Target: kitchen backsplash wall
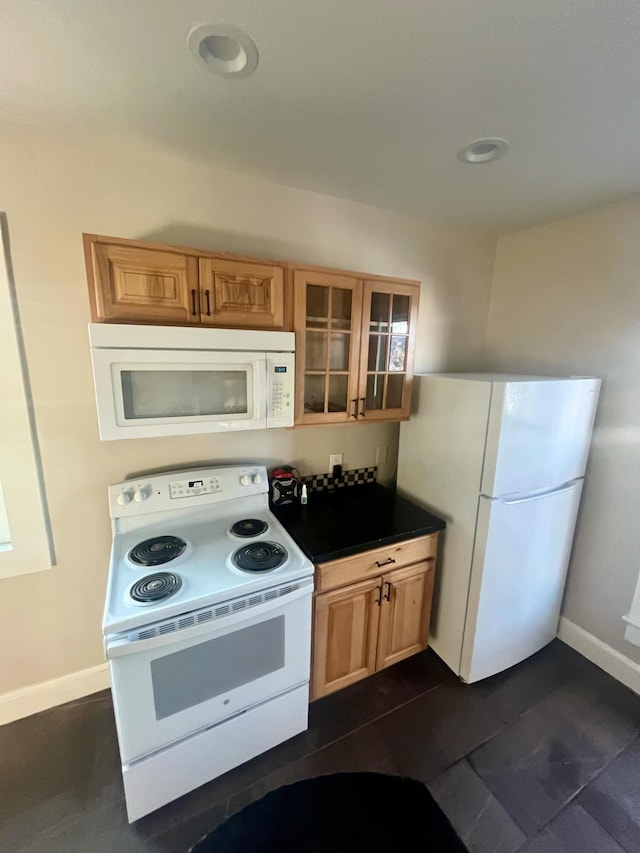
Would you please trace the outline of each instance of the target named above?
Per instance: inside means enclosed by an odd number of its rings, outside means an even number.
[[[100,629],[111,537],[106,498],[106,486],[136,472],[188,465],[242,461],[295,464],[304,475],[326,471],[329,453],[343,452],[345,469],[371,467],[386,453],[387,461],[378,463],[381,483],[393,478],[399,431],[396,424],[314,428],[100,443],[98,437],[87,333],[89,311],[81,238],[82,231],[196,246],[407,277],[423,280],[416,361],[422,370],[472,367],[483,346],[495,237],[479,230],[432,225],[382,210],[208,168],[127,139],[89,139],[6,125],[0,129],[0,184],[10,226],[15,274],[58,565],[54,569],[0,581],[0,638],[11,651],[0,668],[0,693],[104,664]]]
[[[307,485],[309,492],[317,492],[330,491],[362,485],[376,483],[378,476],[378,470],[376,466],[348,470],[344,470],[340,476],[335,477],[330,473],[325,473],[308,476],[303,476],[303,482]]]

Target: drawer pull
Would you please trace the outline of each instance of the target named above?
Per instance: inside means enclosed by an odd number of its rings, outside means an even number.
[[[386,594],[382,597],[385,598],[389,603],[391,600],[391,594],[392,586],[391,582],[386,581],[388,582],[385,582],[385,586],[387,587]]]
[[[378,593],[378,596],[376,600],[376,602],[380,607],[382,600],[382,592],[383,586],[381,583],[380,587],[377,587],[376,589]]]
[[[192,307],[191,313],[195,316],[197,312],[196,311],[196,291],[195,289],[191,289],[191,309]]]
[[[207,316],[211,316],[210,295],[210,291],[207,289],[205,292],[207,311]]]
[[[395,564],[396,560],[392,558],[388,558],[387,560],[381,562],[376,560],[375,565],[379,568],[387,565],[394,564]]]

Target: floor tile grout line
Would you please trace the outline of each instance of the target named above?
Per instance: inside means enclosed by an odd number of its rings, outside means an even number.
[[[627,853],[636,853],[636,851],[631,850],[620,840],[613,835],[591,811],[586,803],[580,802],[578,803],[602,829],[605,833]]]
[[[500,803],[514,822],[520,827],[527,837],[527,842],[535,838],[556,818],[566,809],[577,800],[580,794],[608,767],[614,762],[617,758],[638,736],[637,734],[610,759],[591,777],[576,791],[539,827],[533,835],[529,837],[525,830],[502,802],[494,791],[485,783],[486,786]],[[585,808],[589,813],[604,830],[609,835],[611,835],[601,823],[586,807],[581,801],[577,804]],[[614,837],[614,841],[622,846],[618,841]],[[469,757],[465,755],[465,760]],[[475,769],[469,760],[473,769]]]

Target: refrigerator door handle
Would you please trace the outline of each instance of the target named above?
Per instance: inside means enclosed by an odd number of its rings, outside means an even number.
[[[575,487],[576,481],[572,481],[571,483],[561,488],[549,490],[544,492],[529,496],[527,496],[510,500],[499,498],[500,502],[506,505],[510,505],[519,504],[545,498],[551,495],[560,494],[569,491]]]

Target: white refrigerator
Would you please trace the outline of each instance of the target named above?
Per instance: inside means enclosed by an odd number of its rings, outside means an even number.
[[[415,376],[412,418],[400,426],[398,491],[445,518],[447,525],[437,569],[430,646],[465,682],[474,682],[502,671],[533,654],[555,638],[601,380],[589,377],[558,378],[499,374],[436,374]]]

